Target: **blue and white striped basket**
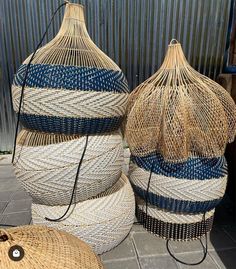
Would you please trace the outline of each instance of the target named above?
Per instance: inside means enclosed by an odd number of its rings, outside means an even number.
[[[149,203],[156,206],[161,209],[176,213],[193,214],[203,213],[213,209],[218,205],[224,195],[227,182],[227,163],[224,157],[214,158],[189,158],[186,162],[178,163],[167,163],[160,154],[143,157],[139,157],[131,156],[131,162],[129,174],[135,193],[145,200],[148,199]],[[150,174],[152,175],[149,183]]]
[[[74,4],[68,4],[66,8],[64,19],[60,30],[56,37],[46,45],[38,50],[28,70],[24,94],[20,120],[24,127],[28,129],[42,132],[85,135],[86,134],[96,134],[114,131],[119,128],[125,113],[129,91],[127,81],[124,75],[118,66],[94,44],[88,34],[84,20],[84,15],[82,6]],[[19,69],[14,78],[12,92],[14,109],[17,113],[19,109],[19,103],[28,63],[31,57],[30,55]]]

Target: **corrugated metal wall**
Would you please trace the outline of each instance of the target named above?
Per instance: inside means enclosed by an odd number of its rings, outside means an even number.
[[[132,89],[153,73],[161,64],[169,41],[173,38],[177,38],[182,44],[187,57],[190,62],[196,69],[210,77],[215,78],[221,69],[225,47],[231,0],[81,0],[70,1],[85,4],[88,30],[95,43],[105,52],[118,63],[125,73]],[[11,150],[14,132],[15,118],[12,109],[10,87],[14,73],[22,62],[34,49],[39,41],[52,13],[63,0],[0,0],[0,150]],[[55,20],[47,36],[45,43],[49,41],[58,30],[62,19],[63,9]]]

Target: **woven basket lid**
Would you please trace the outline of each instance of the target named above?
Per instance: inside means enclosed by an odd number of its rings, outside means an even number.
[[[165,160],[176,162],[185,160],[190,156],[211,157],[222,156],[225,150],[226,144],[233,141],[236,133],[236,107],[234,101],[224,88],[212,80],[204,76],[196,71],[190,66],[185,57],[180,44],[171,42],[168,48],[166,56],[162,65],[158,71],[151,77],[136,88],[130,95],[126,129],[126,137],[131,150],[132,154],[138,156],[146,156],[158,151],[163,156]]]
[[[101,269],[103,267],[98,257],[94,254],[89,246],[79,239],[65,232],[62,232],[54,229],[41,226],[22,226],[17,228],[11,228],[7,230],[0,230],[0,268],[9,269],[66,269],[74,268],[79,269]]]

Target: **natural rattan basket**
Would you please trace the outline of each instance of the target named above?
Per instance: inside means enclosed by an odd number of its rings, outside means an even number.
[[[60,222],[50,222],[45,220],[45,217],[56,218],[64,213],[67,207],[65,206],[48,206],[36,204],[32,204],[32,218],[34,224],[43,224],[52,227],[67,231],[68,232],[77,236],[90,245],[97,254],[100,254],[109,250],[117,246],[128,234],[133,224],[135,212],[135,201],[133,191],[128,179],[123,173],[121,177],[110,189],[94,198],[86,201],[77,203],[73,208],[72,213],[64,220]]]
[[[140,198],[141,197],[136,196],[137,207],[136,208],[136,214],[137,218],[143,225],[145,229],[154,234],[165,239],[184,241],[197,239],[204,235],[212,229],[214,214],[214,210],[207,212],[204,219],[203,214],[178,214],[164,211],[153,205],[148,204],[147,208],[145,201]]]
[[[180,44],[172,42],[168,48],[167,54],[161,67],[154,75],[137,87],[130,95],[126,129],[126,137],[132,154],[136,156],[147,156],[158,152],[168,161],[177,162],[186,160],[190,157],[194,156],[210,158],[223,155],[225,150],[226,144],[234,140],[236,131],[236,106],[229,93],[217,83],[195,71],[188,63],[184,55]]]
[[[16,228],[12,228],[5,230],[0,229],[0,268],[3,269],[75,269],[102,269],[103,267],[98,257],[94,254],[89,246],[79,239],[67,233],[50,228],[39,226],[23,226]],[[17,261],[9,257],[19,257]]]
[[[125,113],[129,91],[126,79],[118,66],[94,44],[88,34],[85,23],[83,6],[76,4],[67,4],[63,21],[60,29],[55,38],[42,48],[38,50],[30,66],[24,91],[23,104],[21,114],[21,123],[28,129],[44,132],[71,134],[91,134],[109,132],[118,129]],[[26,70],[31,57],[30,55],[17,72],[13,82],[12,90],[14,110],[18,113],[19,102]]]
[[[33,202],[48,205],[68,205],[70,201],[71,195],[75,180],[76,174],[83,150],[85,146],[86,137],[67,136],[33,132],[22,130],[18,137],[14,166],[16,177],[20,181],[24,188],[33,198]],[[109,134],[89,136],[86,150],[80,170],[76,191],[76,201],[82,201],[94,196],[104,191],[113,185],[119,178],[121,174],[123,161],[123,145],[122,138],[119,132]]]
[[[132,157],[129,174],[135,193],[139,195],[143,200],[147,198],[150,203],[170,212],[193,214],[203,213],[213,209],[218,205],[225,193],[227,182],[227,164],[224,157],[214,158],[209,159],[203,158],[189,158],[188,161],[180,163],[168,163],[159,155],[150,158],[140,157]],[[152,170],[151,179],[150,178],[150,173]]]

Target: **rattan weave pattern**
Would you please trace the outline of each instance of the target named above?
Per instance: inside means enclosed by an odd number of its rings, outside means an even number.
[[[19,108],[19,102],[27,69],[27,76],[24,89],[23,102],[21,113],[21,122],[24,127],[35,131],[68,134],[78,134],[82,135],[91,134],[97,134],[109,132],[116,130],[120,127],[126,109],[129,89],[126,78],[118,66],[94,44],[88,34],[85,23],[83,7],[80,5],[67,3],[65,13],[61,28],[55,38],[37,51],[29,67],[28,64],[32,56],[27,58],[16,74],[13,83],[12,90],[13,102],[15,111],[18,112]]]
[[[79,239],[65,232],[59,231],[54,229],[41,226],[34,226],[23,226],[6,230],[0,230],[0,236],[8,240],[0,242],[0,267],[3,269],[73,269],[102,269],[103,267],[99,258],[94,254],[89,246]],[[10,247],[14,247],[16,244],[24,249],[24,256],[22,260],[18,261],[14,261],[9,258],[8,254]]]
[[[236,133],[236,105],[228,92],[215,82],[195,71],[188,63],[184,55],[180,43],[169,45],[167,53],[163,63],[159,70],[151,77],[136,88],[130,95],[126,129],[126,137],[132,153],[135,156],[146,156],[158,152],[168,161],[175,162],[183,161],[192,156],[207,157],[215,157],[223,155],[227,143],[233,141]]]
[[[110,189],[92,199],[78,203],[73,207],[72,212],[67,219],[60,222],[50,222],[45,220],[45,217],[56,218],[65,212],[66,206],[48,206],[36,204],[32,204],[32,218],[34,224],[42,224],[59,229],[64,230],[77,236],[90,245],[94,250],[98,254],[108,251],[118,245],[128,234],[133,224],[135,212],[135,201],[133,191],[128,179],[123,173],[121,177]]]
[[[69,141],[67,136],[63,135],[44,134],[22,130],[18,137],[14,167],[15,173],[17,178],[32,198],[34,203],[38,203],[48,205],[65,205],[69,204],[76,174],[79,162],[83,151],[86,138],[71,136]],[[94,196],[104,191],[114,184],[119,178],[122,172],[123,154],[123,147],[122,138],[119,132],[98,136],[89,136],[87,148],[82,165],[76,190],[76,201],[82,201]]]
[[[185,161],[180,162],[176,163],[170,162],[165,161],[163,157],[159,154],[155,154],[143,157],[139,157],[131,155],[131,160],[139,166],[147,171],[153,171],[155,174],[159,174],[167,176],[172,176],[181,179],[187,178],[192,179],[204,180],[214,178],[219,178],[225,176],[228,172],[228,168],[226,158],[223,156],[211,158],[205,158],[197,157],[189,158]]]
[[[137,208],[136,211],[136,215],[139,222],[142,223],[144,228],[148,231],[164,239],[179,241],[186,241],[198,239],[205,235],[205,231],[210,232],[212,228],[213,224],[214,217],[212,216],[208,218],[205,222],[203,221],[186,224],[173,223],[163,222],[162,220],[154,218],[151,216],[146,214],[144,210]]]
[[[205,229],[207,233],[212,229],[214,213],[214,210],[207,212],[205,216],[205,222],[203,219],[203,214],[177,214],[164,211],[155,206],[148,204],[147,211],[145,201],[140,198],[141,197],[136,196],[136,200],[137,204],[136,209],[136,214],[137,218],[143,225],[147,230],[165,239],[178,240],[183,241],[187,240],[191,240],[199,238],[205,234]]]
[[[91,39],[89,35],[85,24],[84,11],[84,6],[72,3],[67,3],[64,18],[61,27],[58,33],[53,40],[40,49],[38,51],[32,63],[35,64],[63,65],[65,66],[92,67],[100,69],[105,69],[109,70],[120,71],[120,68],[103,52],[97,47]],[[30,58],[29,56],[24,63],[27,64]]]
[[[30,88],[26,87],[24,95],[24,107],[21,113],[36,115],[60,117],[83,118],[96,118],[117,117],[121,117],[124,115],[127,102],[127,98],[128,94],[121,94],[105,92],[85,91],[70,90],[69,94],[67,90],[59,89],[47,89],[47,91],[40,88]],[[18,109],[21,91],[21,87],[17,86],[18,87],[12,87],[14,109],[17,111]],[[68,108],[68,103],[71,106]]]
[[[150,171],[147,171],[139,167],[135,164],[131,162],[129,173],[130,180],[136,193],[144,199],[147,197],[149,202],[161,208],[171,212],[186,213],[203,213],[216,207],[220,202],[225,193],[227,182],[227,174],[219,178],[213,178],[204,180],[183,178],[180,179],[172,176],[166,176],[159,174],[152,173],[149,189],[148,184],[150,175]],[[148,196],[147,193],[147,188],[148,190]]]

